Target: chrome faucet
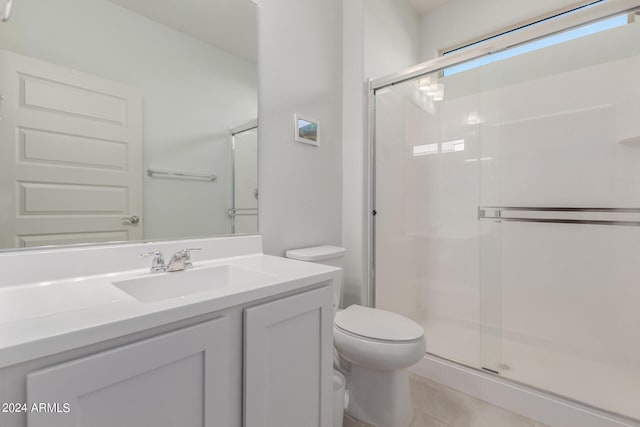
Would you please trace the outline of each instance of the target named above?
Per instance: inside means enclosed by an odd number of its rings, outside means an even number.
[[[166,266],[166,272],[172,272],[181,271],[192,267],[191,256],[191,251],[199,251],[203,249],[199,248],[185,248],[175,253],[171,258],[169,262]]]
[[[169,263],[165,264],[164,257],[161,251],[158,250],[139,254],[140,257],[146,257],[153,256],[150,272],[171,272],[182,271],[192,267],[191,256],[191,251],[196,251],[203,250],[200,248],[185,248],[175,253],[170,259]]]
[[[158,250],[145,253],[140,253],[138,257],[143,257],[145,258],[150,256],[154,256],[150,270],[152,272],[162,272],[166,271],[166,267],[164,262],[164,258],[162,252]]]

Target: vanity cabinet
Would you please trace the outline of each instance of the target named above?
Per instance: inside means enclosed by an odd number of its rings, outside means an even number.
[[[231,361],[224,349],[230,345],[229,318],[224,317],[207,322],[34,372],[27,375],[27,400],[30,405],[44,403],[58,405],[49,409],[56,412],[51,414],[45,407],[43,412],[28,412],[28,427],[59,427],[82,426],[100,427],[169,426],[200,427],[204,426],[229,427],[230,396],[227,389],[229,372],[234,370],[230,365],[240,361]]]
[[[0,369],[0,402],[26,403],[27,411],[0,414],[0,427],[276,427],[331,427],[332,419],[331,395],[333,295],[331,282],[324,281],[301,291],[274,295],[251,302],[185,319],[114,339]],[[33,405],[45,404],[33,412]]]
[[[333,294],[331,286],[318,289],[245,309],[244,401],[245,427],[330,427],[332,423],[332,402],[331,398],[333,349],[332,338],[333,310],[332,303]]]

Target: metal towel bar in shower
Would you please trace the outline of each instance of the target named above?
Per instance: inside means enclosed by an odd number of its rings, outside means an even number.
[[[490,219],[498,221],[515,222],[547,223],[564,224],[635,226],[640,226],[640,208],[618,208],[596,207],[529,207],[507,206],[484,206],[478,208],[478,219]],[[557,218],[526,216],[504,216],[507,215],[512,215],[517,212],[561,213],[598,214],[612,214],[616,216],[632,214],[638,214],[638,219],[609,218],[605,219],[581,218]]]
[[[232,208],[227,211],[229,216],[229,217],[242,216],[255,216],[259,213],[257,208]]]
[[[151,178],[159,177],[163,178],[176,179],[197,180],[210,181],[212,182],[217,180],[217,176],[215,174],[195,173],[178,171],[174,171],[153,169],[147,169],[147,176]]]

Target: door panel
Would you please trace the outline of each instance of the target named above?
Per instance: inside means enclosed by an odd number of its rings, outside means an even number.
[[[330,427],[332,423],[332,350],[333,296],[332,287],[328,286],[250,308],[245,311],[245,365],[244,369],[245,393],[245,427]]]
[[[88,88],[80,87],[54,80],[48,80],[26,75],[20,73],[21,97],[21,104],[26,108],[31,108],[39,110],[46,110],[52,113],[74,115],[79,117],[107,122],[122,126],[126,125],[126,100],[106,93],[101,93]]]
[[[123,218],[135,215],[142,218],[142,127],[141,96],[139,90],[52,64],[0,50],[0,92],[4,97],[1,108],[0,135],[0,248],[23,247],[45,235],[49,244],[88,243],[98,236],[116,235],[125,240],[142,240],[142,223],[131,224]]]
[[[65,165],[94,168],[126,170],[128,165],[128,151],[126,143],[117,142],[87,137],[80,137],[68,134],[20,128],[19,133],[19,162],[24,163],[35,163],[51,165]]]
[[[128,234],[124,231],[116,232],[77,233],[45,234],[40,235],[36,234],[21,236],[23,235],[16,235],[16,247],[30,248],[34,247],[54,245],[70,245],[91,242],[97,243],[104,242],[124,241],[128,240]]]
[[[28,427],[133,427],[143,426],[166,427],[230,427],[229,408],[233,407],[228,382],[231,368],[228,349],[231,341],[229,319],[225,317],[184,329],[31,373],[27,377],[27,398],[29,409],[34,404],[47,403],[58,406],[28,413]]]

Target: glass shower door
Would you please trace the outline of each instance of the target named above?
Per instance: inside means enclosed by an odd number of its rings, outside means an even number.
[[[375,91],[375,268],[376,306],[409,316],[425,327],[427,352],[626,416],[640,420],[640,342],[638,338],[640,289],[640,43],[640,22],[630,23],[515,55],[507,51],[481,64],[443,70]]]
[[[480,157],[478,112],[480,104],[479,75],[473,75],[457,87],[446,84],[439,72],[387,88],[376,93],[376,180],[375,254],[376,306],[404,314],[425,327],[428,351],[476,367],[480,368],[480,346],[479,227],[477,213],[480,197],[479,167]]]
[[[637,333],[640,317],[636,306],[640,293],[640,105],[640,24],[635,22],[483,66],[500,80],[487,87],[481,127],[481,156],[492,160],[482,163],[480,209],[481,250],[480,277],[482,324],[482,365],[506,377],[624,415],[640,419],[640,344]]]
[[[233,234],[253,234],[258,232],[258,128],[254,126],[236,133],[232,135],[233,141],[233,208],[229,211],[232,218]]]

